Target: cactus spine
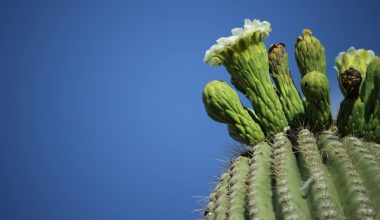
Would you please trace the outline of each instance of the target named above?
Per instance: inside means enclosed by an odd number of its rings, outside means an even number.
[[[372,51],[362,49],[358,50],[351,48],[346,52],[340,53],[336,60],[337,75],[342,92],[345,97],[341,104],[335,128],[331,115],[329,82],[327,76],[325,50],[320,41],[306,28],[295,44],[295,57],[302,77],[301,88],[305,98],[303,101],[293,82],[288,65],[288,56],[282,43],[275,44],[266,52],[264,41],[271,29],[268,22],[246,20],[243,28],[234,28],[231,37],[221,38],[206,53],[204,61],[212,65],[224,65],[230,74],[232,84],[252,102],[253,109],[242,106],[237,94],[227,83],[220,81],[213,81],[207,84],[203,93],[203,100],[208,115],[216,121],[226,124],[231,137],[246,146],[247,152],[233,159],[230,166],[220,179],[214,191],[210,195],[208,204],[204,214],[206,219],[380,219],[380,58],[376,57]],[[270,75],[275,83],[271,84]]]

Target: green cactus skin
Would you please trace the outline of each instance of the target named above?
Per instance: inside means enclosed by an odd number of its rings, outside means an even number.
[[[367,121],[371,118],[372,120],[379,119],[380,113],[380,87],[379,89],[380,83],[380,58],[376,57],[370,62],[368,66],[366,75],[366,79],[363,84],[360,94],[362,100],[365,104],[365,120]],[[377,122],[370,122],[370,126],[375,125]],[[370,127],[369,130],[373,130],[377,127]]]
[[[325,75],[319,72],[313,71],[308,73],[302,78],[301,85],[302,90],[305,96],[307,101],[306,114],[306,122],[313,130],[318,131],[329,128],[332,121],[330,105],[330,90],[329,83]]]
[[[340,134],[344,136],[345,135],[352,134],[359,137],[364,137],[366,132],[364,117],[365,106],[360,97],[356,98],[358,99],[352,99],[346,98],[341,102],[340,107],[337,118],[337,123],[338,129]]]
[[[271,46],[268,52],[269,67],[270,73],[276,85],[277,90],[277,94],[279,98],[283,108],[286,117],[290,126],[299,126],[304,119],[304,106],[300,95],[297,89],[294,84],[293,80],[290,74],[288,63],[288,55],[285,49],[285,44],[278,43]]]
[[[216,201],[217,199],[216,192],[212,192],[214,193],[211,193],[209,197],[208,196],[209,202],[203,214],[206,220],[207,219],[211,219],[216,216],[215,212],[216,206],[217,208]],[[219,182],[215,189],[215,191],[220,187],[221,183],[222,182]],[[214,212],[211,212],[212,211]]]
[[[374,103],[372,102],[374,101],[376,97],[374,92],[376,92],[375,88],[376,79],[379,78],[377,75],[380,74],[380,58],[378,57],[377,57],[373,59],[372,60],[367,67],[366,78],[363,82],[363,84],[360,92],[360,96],[362,99],[365,104],[366,102],[366,108],[369,108],[368,112],[369,111],[373,110]]]
[[[205,219],[339,219],[378,219],[380,210],[380,165],[375,155],[371,154],[371,151],[380,149],[380,145],[372,142],[365,142],[353,137],[346,137],[341,139],[331,131],[325,131],[317,137],[307,129],[302,129],[297,136],[297,146],[291,143],[285,133],[281,132],[276,134],[271,142],[261,142],[251,148],[251,152],[242,155],[233,160],[231,166],[222,176],[214,191],[210,196],[210,200],[205,213]],[[273,176],[275,185],[271,189],[271,177]]]
[[[228,215],[229,205],[229,200],[228,195],[229,189],[230,173],[229,171],[225,173],[224,173],[220,180],[215,189],[215,192],[211,194],[210,199],[210,201],[206,210],[204,214],[205,215],[205,219],[227,219]]]
[[[365,105],[365,111],[364,116],[365,122],[368,122],[366,130],[367,130],[366,134],[367,138],[369,138],[376,141],[376,142],[380,142],[380,58],[378,56],[372,60],[368,66],[366,79],[363,85],[363,97],[362,99]],[[369,81],[374,81],[373,90],[369,91],[368,87],[372,87],[369,84],[373,84]]]
[[[336,62],[341,89],[345,97],[341,104],[336,123],[332,123],[330,106],[329,85],[326,75],[326,64],[323,45],[308,30],[304,30],[304,36],[298,38],[296,45],[296,59],[302,76],[301,87],[306,99],[301,100],[292,80],[290,74],[286,52],[281,44],[272,47],[267,55],[263,41],[270,30],[269,23],[247,20],[244,29],[233,30],[233,36],[219,40],[222,44],[215,45],[206,52],[205,60],[212,65],[224,65],[231,74],[231,80],[237,89],[245,93],[253,104],[254,110],[242,106],[236,92],[225,83],[220,81],[212,81],[204,88],[203,99],[208,115],[215,120],[227,124],[230,135],[236,140],[247,145],[248,151],[233,159],[230,165],[209,197],[209,203],[204,214],[206,219],[297,219],[301,220],[308,219],[380,219],[380,60],[372,51],[350,49],[337,57]],[[293,123],[297,111],[301,112],[302,105],[306,114],[299,124]],[[269,67],[276,86],[271,85],[268,71]],[[296,101],[292,100],[297,94]]]
[[[370,150],[365,147],[365,144],[355,137],[346,137],[342,139],[343,144],[347,147],[349,155],[363,179],[366,189],[368,189],[368,195],[373,204],[374,208],[376,208],[376,213],[380,214],[380,191],[379,187],[380,183],[380,163],[376,160],[375,156],[370,153]]]
[[[311,31],[308,29],[303,29],[303,36],[299,36],[296,43],[295,48],[295,54],[298,67],[303,78],[308,72],[317,71],[322,73],[326,76],[326,63],[325,50],[323,46],[317,38],[313,36]]]
[[[249,201],[247,206],[248,210],[248,215],[250,219],[269,219],[267,220],[276,219],[273,211],[272,199],[271,182],[272,179],[270,174],[271,172],[271,158],[273,151],[269,144],[265,142],[261,142],[253,147],[252,151],[252,157],[250,160],[250,172],[248,180],[248,201]]]
[[[369,143],[364,143],[365,147],[369,151],[371,155],[373,155],[378,163],[380,163],[380,144],[374,143],[375,142],[371,142]]]
[[[236,45],[234,51],[245,51],[240,55],[234,55],[229,64],[226,68],[231,75],[233,79],[231,80],[234,86],[242,92],[248,99],[251,102],[256,113],[261,120],[261,127],[265,132],[272,131],[278,132],[288,125],[281,105],[270,80],[267,54],[265,44],[262,42],[254,42],[245,49],[245,44],[238,48],[239,45]]]
[[[287,138],[284,133],[280,132],[275,137],[273,146],[274,150],[273,167],[274,165],[274,174],[276,182],[276,196],[279,208],[279,214],[278,218],[289,219],[311,219],[311,215],[308,208],[306,199],[302,196],[301,185],[301,177],[299,171],[297,167],[297,162],[295,157],[292,151],[292,146],[290,142]]]
[[[275,219],[272,203],[271,178],[271,166],[270,162],[272,154],[272,149],[266,142],[262,142],[255,145],[251,155],[243,155],[236,158],[227,172],[223,174],[215,189],[215,192],[210,195],[210,201],[205,212],[205,219],[269,219]]]
[[[246,203],[247,187],[246,182],[248,177],[249,169],[249,158],[245,157],[238,157],[232,165],[231,174],[231,178],[229,183],[230,187],[229,194],[229,202],[228,219],[245,219],[247,215],[246,207]]]
[[[327,131],[322,134],[320,138],[321,149],[328,155],[328,159],[326,165],[332,174],[339,197],[342,204],[345,208],[344,211],[347,219],[376,219],[376,213],[373,205],[369,197],[368,192],[364,184],[363,177],[360,175],[349,156],[348,149],[340,142],[338,137]]]
[[[228,124],[228,129],[232,137],[236,140],[242,143],[247,144],[252,144],[257,143],[265,139],[264,135],[259,126],[250,116],[248,112],[243,107],[236,92],[226,83],[221,81],[210,81],[205,87],[203,93],[203,101],[205,105],[206,110],[209,116],[216,121]]]
[[[327,169],[323,164],[317,145],[317,141],[313,134],[306,129],[302,129],[298,134],[299,162],[301,172],[303,176],[303,179],[306,183],[308,180],[312,181],[309,192],[306,194],[309,201],[309,206],[314,219],[343,219],[344,217],[343,209],[338,199],[338,195]]]

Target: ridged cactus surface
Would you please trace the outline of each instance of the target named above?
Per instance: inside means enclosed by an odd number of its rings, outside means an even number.
[[[338,81],[344,97],[336,120],[332,120],[330,104],[330,84],[327,77],[330,72],[326,67],[325,49],[320,41],[307,28],[297,39],[295,45],[295,58],[302,78],[301,87],[304,97],[300,93],[294,84],[288,65],[288,56],[283,43],[273,44],[267,52],[264,41],[271,31],[270,22],[246,19],[243,28],[232,29],[232,36],[220,38],[205,54],[204,61],[212,66],[223,65],[231,76],[231,82],[252,104],[252,108],[243,106],[237,93],[225,82],[216,80],[207,84],[203,92],[203,101],[208,115],[217,122],[225,123],[231,137],[245,146],[245,151],[231,161],[230,165],[221,176],[213,192],[208,197],[209,201],[204,212],[204,219],[297,219],[301,220],[314,219],[380,219],[380,139],[380,59],[370,50],[350,48],[338,55],[335,61]]]

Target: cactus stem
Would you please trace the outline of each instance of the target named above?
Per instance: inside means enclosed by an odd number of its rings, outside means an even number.
[[[364,185],[369,192],[368,195],[372,202],[374,207],[376,207],[378,216],[380,212],[380,191],[378,186],[380,185],[380,164],[376,161],[375,156],[370,153],[370,152],[360,140],[355,137],[345,137],[342,141],[347,148],[351,159],[355,165],[364,181]]]
[[[252,157],[250,160],[250,172],[248,182],[248,214],[251,219],[275,219],[272,202],[271,179],[271,165],[270,163],[272,152],[271,146],[264,142],[261,142],[253,147]]]
[[[363,179],[362,179],[351,160],[346,149],[340,141],[339,143],[339,138],[328,131],[325,131],[320,137],[320,143],[322,148],[328,152],[328,158],[326,165],[333,175],[334,184],[338,192],[339,198],[344,208],[345,216],[349,219],[375,219],[376,215],[375,211],[368,196],[368,192],[365,187]]]
[[[246,184],[248,176],[249,170],[249,160],[247,157],[239,156],[233,163],[231,171],[231,178],[229,182],[230,186],[229,194],[229,202],[228,219],[243,219],[246,217],[247,213],[245,206],[246,202],[247,188],[247,184]]]
[[[302,196],[302,191],[300,185],[302,181],[299,171],[298,171],[296,159],[292,151],[292,146],[290,142],[283,132],[276,134],[273,145],[274,149],[274,156],[273,161],[274,171],[276,183],[276,195],[278,198],[278,204],[280,208],[280,212],[284,219],[311,219],[311,215],[310,215],[306,200]]]
[[[303,178],[307,180],[305,184],[312,179],[314,184],[309,184],[310,192],[308,198],[314,219],[340,219],[344,218],[343,210],[339,202],[337,193],[332,180],[328,173],[328,172],[321,159],[317,145],[316,140],[311,132],[306,129],[302,129],[298,134],[299,146],[299,158],[298,156],[301,171]]]
[[[222,177],[219,184],[217,186],[215,192],[215,206],[213,210],[210,210],[209,215],[209,216],[216,217],[211,219],[227,219],[228,215],[228,203],[229,199],[227,195],[229,186],[230,174],[229,172],[226,172]]]

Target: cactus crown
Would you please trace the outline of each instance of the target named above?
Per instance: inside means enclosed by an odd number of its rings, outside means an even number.
[[[262,132],[267,136],[281,131],[288,126],[295,130],[302,125],[306,125],[317,133],[329,128],[332,122],[330,106],[329,82],[327,76],[325,50],[322,44],[312,33],[310,29],[304,29],[303,34],[297,38],[295,46],[295,57],[302,77],[301,86],[305,98],[302,99],[293,82],[288,65],[288,56],[284,43],[274,43],[267,52],[264,41],[271,30],[270,22],[246,19],[243,28],[235,28],[231,30],[232,36],[219,38],[216,44],[206,51],[204,61],[211,65],[224,65],[231,76],[231,83],[251,101],[253,109],[242,106],[240,107],[250,113],[240,117],[234,117],[235,121],[221,121],[215,118],[224,111],[228,111],[231,117],[235,114],[242,114],[231,109],[216,110],[208,104],[207,97],[223,103],[231,100],[225,96],[220,96],[216,93],[208,94],[211,86],[216,84],[207,85],[203,95],[207,113],[216,120],[227,124],[230,129],[235,130],[244,126],[239,124],[243,119],[255,123],[255,132]],[[335,60],[339,83],[343,94],[346,98],[342,102],[337,121],[338,129],[340,135],[354,134],[369,140],[380,141],[380,132],[376,132],[379,117],[376,104],[379,96],[374,89],[380,71],[378,67],[379,59],[372,50],[358,49],[351,47],[345,52],[339,53]],[[241,143],[245,144],[253,144],[262,141],[263,137]],[[270,75],[275,83],[273,86]],[[236,93],[233,100],[237,100]],[[213,95],[219,96],[218,100]],[[224,84],[225,88],[230,85]]]
[[[302,79],[301,86],[304,97],[303,99],[295,86],[288,65],[288,55],[283,43],[275,43],[267,50],[264,41],[271,30],[270,22],[246,19],[243,28],[233,28],[231,36],[219,38],[216,44],[206,51],[204,61],[212,66],[223,65],[231,76],[231,82],[252,104],[253,109],[243,106],[236,92],[227,83],[220,81],[213,81],[207,84],[203,92],[203,101],[208,115],[216,121],[226,124],[232,138],[248,147],[248,152],[233,159],[231,166],[222,176],[210,198],[205,213],[205,219],[373,219],[380,218],[380,141],[380,59],[370,50],[350,48],[345,52],[341,52],[335,60],[338,79],[342,93],[345,97],[341,104],[337,120],[332,121],[330,105],[330,89],[327,75],[325,49],[322,44],[309,29],[304,29],[303,34],[297,38],[295,45],[295,56]]]

